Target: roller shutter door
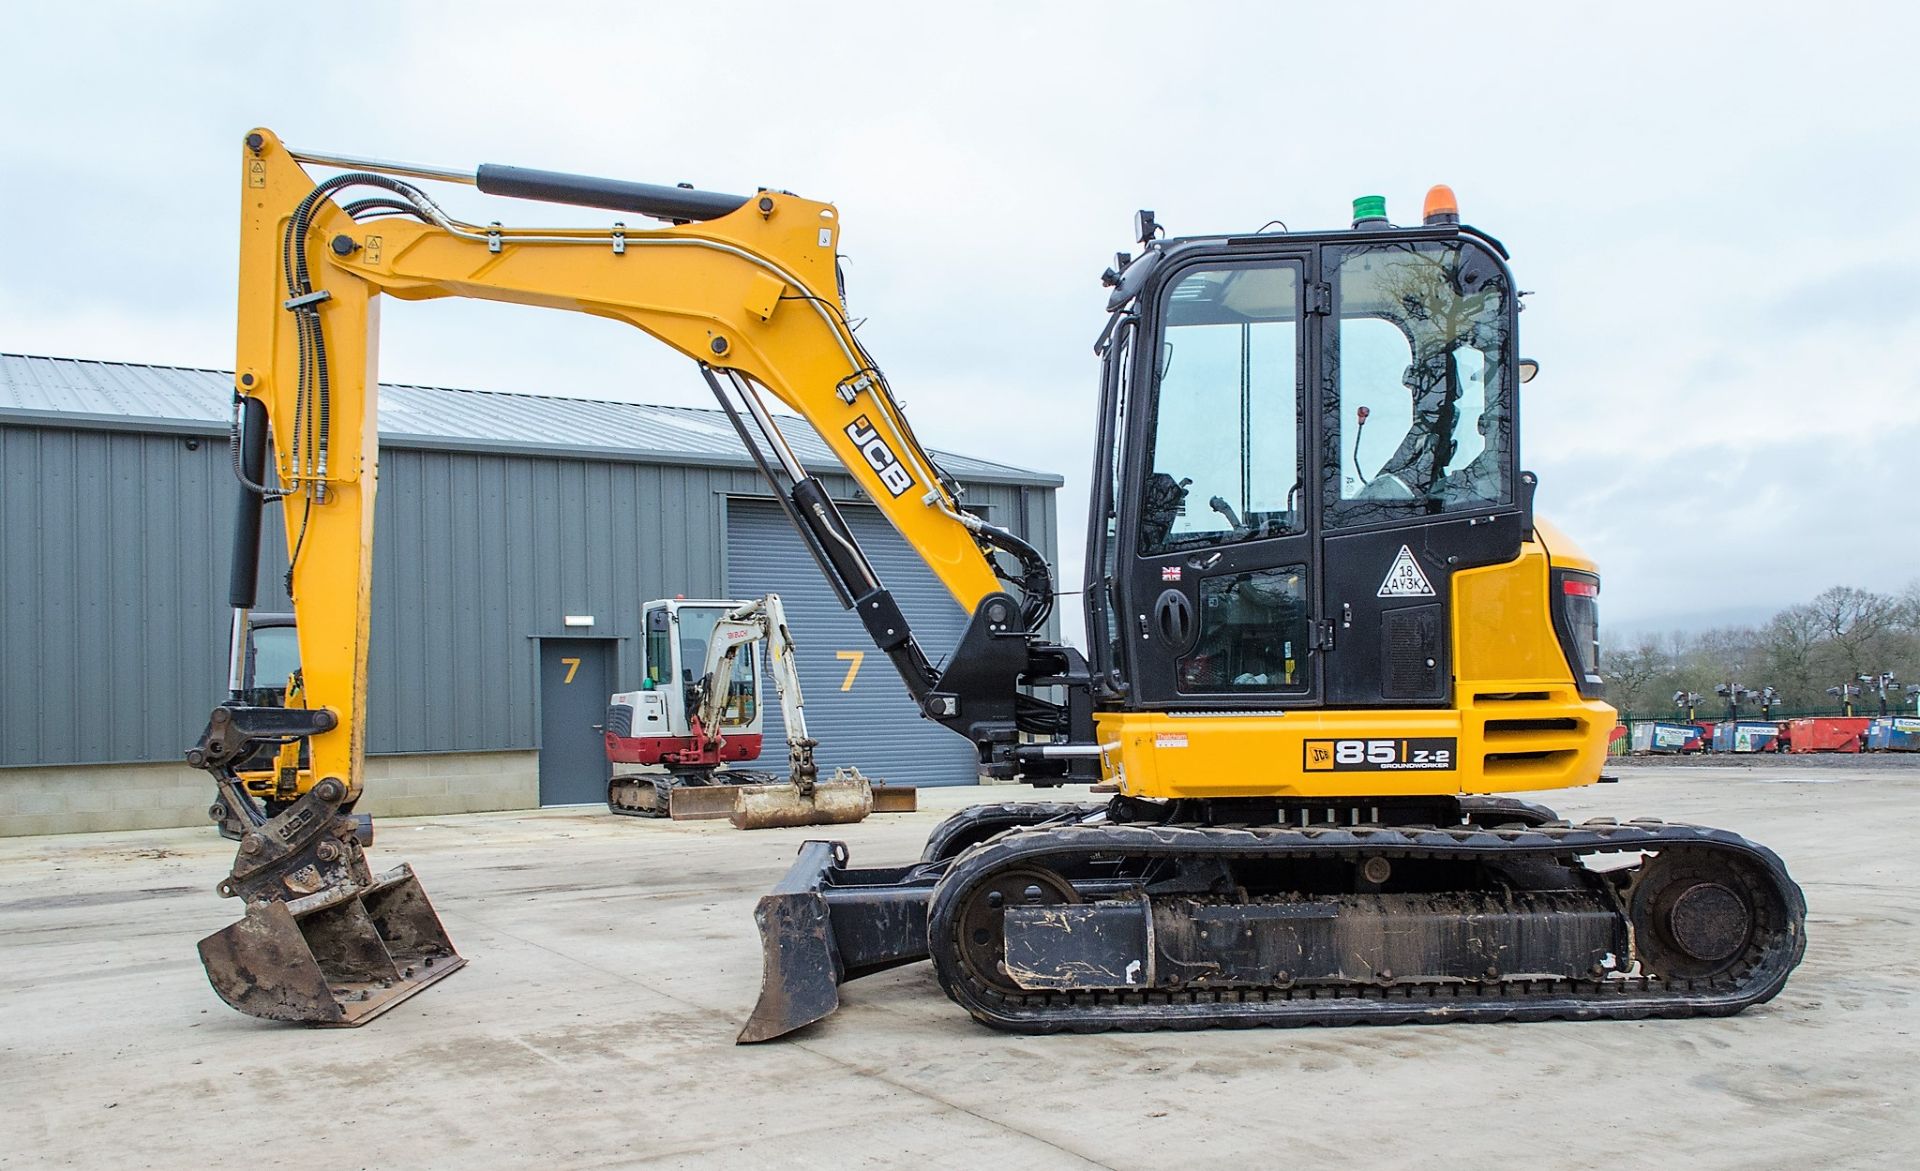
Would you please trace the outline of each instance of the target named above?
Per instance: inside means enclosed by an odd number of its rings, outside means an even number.
[[[799,537],[775,502],[735,500],[728,505],[728,594],[741,600],[771,592],[781,595],[795,642],[809,729],[820,745],[816,752],[824,778],[836,764],[853,764],[870,776],[896,784],[931,786],[977,783],[977,757],[971,743],[921,716],[890,662],[874,646],[860,622],[841,606]],[[937,663],[956,645],[966,622],[951,596],[874,507],[843,504],[846,519],[883,580],[895,596],[929,657]],[[785,774],[784,727],[770,680],[765,688],[765,752],[755,767]],[[855,653],[861,657],[848,685]]]

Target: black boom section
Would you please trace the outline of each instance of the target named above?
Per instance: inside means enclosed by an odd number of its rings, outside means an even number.
[[[693,189],[485,163],[477,168],[476,187],[485,194],[632,212],[668,221],[705,221],[733,213],[747,201],[747,197]]]
[[[261,400],[248,397],[239,400],[234,453],[241,480],[241,489],[236,509],[230,574],[229,606],[250,610],[256,605],[262,513],[264,497],[259,488],[264,484],[269,426],[265,404]]]

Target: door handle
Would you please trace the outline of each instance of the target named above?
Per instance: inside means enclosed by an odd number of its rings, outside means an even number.
[[[1192,604],[1183,592],[1169,589],[1163,592],[1155,603],[1155,618],[1160,631],[1172,650],[1182,652],[1187,649],[1196,632]]]

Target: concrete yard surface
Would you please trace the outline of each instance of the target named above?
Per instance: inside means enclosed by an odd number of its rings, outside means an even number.
[[[807,836],[845,838],[858,865],[908,861],[939,817],[965,803],[1029,795],[1023,788],[925,791],[922,811],[827,830],[737,832],[723,822],[661,824],[579,809],[382,821],[373,864],[412,862],[469,966],[361,1029],[308,1029],[253,1020],[226,1008],[206,985],[193,944],[238,917],[238,905],[213,895],[233,850],[211,828],[0,840],[0,1168],[502,1168],[722,1167],[1123,1168],[1242,1167],[1807,1168],[1920,1167],[1920,896],[1913,884],[1912,812],[1920,802],[1920,769],[1789,766],[1758,768],[1633,766],[1619,784],[1544,796],[1566,816],[1658,816],[1731,828],[1777,849],[1808,894],[1810,946],[1803,966],[1775,1002],[1726,1020],[1153,1033],[1037,1038],[993,1034],[944,997],[924,962],[846,985],[839,1014],[780,1042],[738,1048],[732,1039],[758,994],[759,944],[750,912]]]

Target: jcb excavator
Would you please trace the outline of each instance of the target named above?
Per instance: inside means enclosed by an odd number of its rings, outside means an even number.
[[[608,806],[613,813],[680,820],[727,817],[740,829],[858,822],[877,809],[911,812],[915,806],[913,791],[876,784],[854,768],[840,768],[828,780],[820,782],[795,659],[795,646],[779,595],[769,594],[749,602],[664,599],[643,606],[642,689],[612,695],[603,729],[607,758],[617,769],[609,781]],[[763,644],[779,698],[788,750],[787,776],[722,766],[759,757],[763,743],[759,656],[754,649]],[[659,766],[654,772],[618,771],[620,765]]]
[[[376,881],[336,813],[360,788],[375,440],[374,330],[378,298],[472,297],[586,312],[634,325],[695,361],[831,584],[896,668],[924,714],[976,744],[982,772],[1044,786],[1097,780],[1108,801],[978,807],[947,821],[912,865],[854,869],[842,843],[813,841],[756,912],[764,947],[763,991],[740,1040],[776,1037],[834,1011],[841,981],[928,957],[945,991],[982,1023],[1017,1031],[1730,1015],[1777,994],[1804,951],[1804,899],[1775,854],[1731,832],[1655,821],[1570,823],[1511,794],[1595,783],[1614,721],[1596,666],[1597,567],[1533,511],[1535,481],[1520,464],[1516,287],[1500,242],[1461,223],[1449,191],[1435,187],[1418,226],[1393,226],[1379,197],[1357,200],[1351,228],[1172,238],[1141,212],[1131,254],[1109,268],[1085,580],[1086,654],[1045,637],[1055,579],[1032,545],[975,515],[922,444],[848,321],[835,258],[842,227],[836,208],[775,189],[740,195],[487,165],[471,172],[292,151],[263,129],[243,145],[238,411],[264,410],[275,440],[273,476],[255,489],[285,497],[307,707],[222,706],[193,757],[231,787],[230,763],[263,738],[305,738],[318,782],[294,807],[251,830],[223,891],[247,898],[246,919],[202,946],[216,988],[243,1011],[305,1019],[363,1019],[458,963],[406,868]],[[785,442],[764,395],[801,415],[971,617],[959,644],[929,655],[820,482]],[[452,219],[418,180],[653,218],[665,227],[521,228]],[[322,993],[293,1008],[261,990],[277,981]],[[241,427],[241,466],[266,435]],[[301,163],[338,170],[316,183]]]

